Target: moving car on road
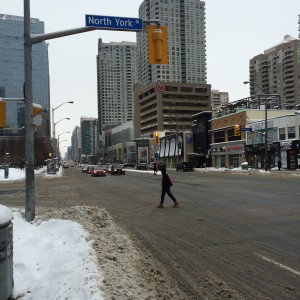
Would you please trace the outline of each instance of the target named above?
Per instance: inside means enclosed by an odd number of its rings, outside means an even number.
[[[122,174],[120,175],[125,175],[125,171],[124,166],[123,164],[113,164],[111,167],[110,173],[112,174],[110,175]]]
[[[86,173],[89,174],[91,174],[92,167],[93,168],[98,166],[96,165],[88,165],[86,169]]]
[[[82,167],[82,173],[86,173],[87,171],[88,164],[87,166],[87,164],[83,164]]]
[[[106,176],[106,169],[100,166],[93,166],[91,169],[91,176],[94,177],[98,177],[102,176],[102,177]]]

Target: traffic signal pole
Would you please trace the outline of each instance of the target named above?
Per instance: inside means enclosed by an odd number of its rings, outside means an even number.
[[[32,45],[46,40],[94,30],[98,28],[86,27],[80,28],[45,34],[31,35],[30,24],[30,0],[24,0],[24,61],[25,89],[24,94],[25,116],[25,147],[26,181],[26,192],[25,215],[26,221],[31,222],[35,217],[35,188],[34,165],[34,135],[33,112],[32,89]]]
[[[24,42],[25,84],[24,98],[25,110],[25,143],[26,185],[26,194],[25,215],[26,221],[31,222],[35,217],[35,189],[34,166],[34,133],[32,115],[33,104],[32,99],[32,46],[30,38],[30,0],[24,0]]]
[[[81,33],[101,29],[97,27],[85,27],[79,28],[44,34],[31,34],[30,25],[30,0],[24,0],[24,57],[25,89],[24,93],[25,115],[25,153],[26,175],[26,196],[25,215],[26,221],[32,221],[35,217],[35,189],[34,166],[34,135],[33,116],[32,87],[32,45],[47,40]],[[156,19],[152,20],[143,20],[143,23],[148,24],[155,23],[159,28],[160,24],[160,21]]]

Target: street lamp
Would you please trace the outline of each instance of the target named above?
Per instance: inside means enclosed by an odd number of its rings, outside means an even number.
[[[60,153],[61,153],[58,145],[58,155],[60,159],[61,155]],[[65,142],[68,142],[68,140],[66,139],[62,141],[61,144]],[[64,148],[63,147],[63,149],[64,149]]]
[[[265,97],[264,101],[265,109],[265,121],[264,119],[265,127],[264,125],[265,129],[264,145],[265,149],[265,160],[264,167],[265,171],[267,171],[269,166],[270,161],[269,163],[268,150],[268,122],[267,124],[268,111],[267,113],[268,105],[269,101],[267,101],[275,98],[273,97],[267,97],[267,94],[263,94]],[[245,81],[242,83],[246,84],[250,84],[250,82],[249,81]],[[261,89],[257,86],[257,88]],[[275,96],[274,94],[273,96]]]
[[[54,123],[53,122],[54,135],[55,137],[55,128],[57,124],[64,120],[70,120],[70,118],[68,117],[64,118],[63,118],[58,121]],[[57,151],[58,145],[57,143],[55,149],[55,151],[57,155]]]
[[[66,101],[54,108],[52,108],[52,124],[53,136],[51,137],[55,138],[55,125],[56,123],[54,121],[54,111],[63,105],[68,103],[72,104],[75,102],[73,101]]]
[[[268,169],[268,162],[269,164],[268,157],[268,135],[267,112],[267,101],[265,101],[265,137],[264,141],[265,153],[265,160],[264,164],[265,170],[266,172]],[[245,81],[242,83],[246,84],[250,84],[250,82],[249,81]]]
[[[69,120],[71,119],[68,117],[64,117],[66,118],[63,118],[58,121],[54,123],[54,129],[56,125],[63,120],[66,120],[64,119]]]
[[[59,151],[59,140],[60,136],[66,133],[71,133],[68,131],[66,131],[58,135],[57,143],[58,153]]]
[[[58,135],[58,142],[59,144],[59,140],[60,136],[66,133],[71,133],[68,131],[66,131]]]

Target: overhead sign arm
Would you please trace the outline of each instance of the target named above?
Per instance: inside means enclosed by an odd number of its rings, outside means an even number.
[[[78,28],[67,30],[60,31],[51,33],[41,34],[31,34],[30,37],[31,44],[34,44],[39,43],[43,41],[57,38],[72,35],[87,32],[95,30],[97,30],[100,28],[92,27],[81,27],[79,28]]]
[[[107,16],[85,15],[86,23],[86,27],[83,27],[55,32],[43,34],[31,34],[29,39],[31,44],[36,44],[46,40],[48,40],[77,34],[87,32],[101,29],[119,31],[142,31],[145,25],[155,24],[159,29],[160,25],[160,20],[158,19],[143,20],[139,18],[131,18],[117,17]]]

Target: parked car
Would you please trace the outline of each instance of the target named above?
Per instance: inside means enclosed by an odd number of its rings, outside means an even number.
[[[153,168],[153,165],[145,163],[141,163],[136,165],[136,170],[153,170],[154,166]]]
[[[135,164],[133,163],[124,163],[124,168],[131,167],[135,167]]]
[[[106,176],[106,169],[100,166],[93,166],[91,169],[91,176],[93,177]]]
[[[110,170],[111,175],[122,174],[120,175],[125,175],[125,171],[124,166],[123,164],[113,164],[111,167],[111,172]]]
[[[190,162],[182,162],[176,165],[176,171],[194,171],[194,165]]]

